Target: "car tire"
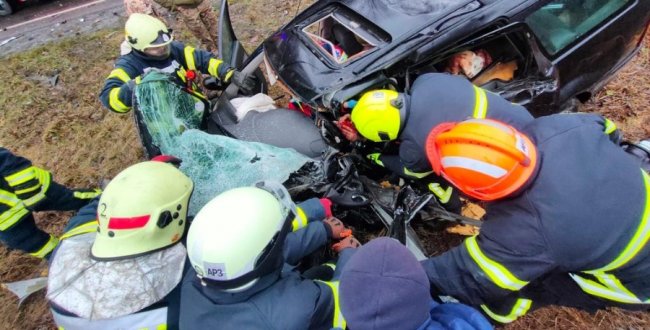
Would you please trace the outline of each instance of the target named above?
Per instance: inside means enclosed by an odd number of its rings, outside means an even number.
[[[0,16],[7,16],[13,13],[12,7],[11,6],[8,1],[9,0],[0,0]]]

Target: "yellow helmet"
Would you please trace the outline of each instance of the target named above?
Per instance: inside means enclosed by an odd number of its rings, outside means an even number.
[[[130,15],[125,25],[125,38],[128,44],[133,48],[141,52],[150,47],[158,47],[168,45],[174,40],[170,30],[163,22],[156,18],[148,15],[137,13],[135,13]]]
[[[397,139],[405,118],[406,111],[400,108],[405,107],[402,97],[398,92],[391,90],[374,90],[364,94],[353,109],[351,115],[351,119],[359,133],[366,138],[375,142],[388,141]]]
[[[193,189],[193,181],[172,165],[162,162],[148,161],[131,166],[119,173],[106,187],[100,199],[97,212],[99,229],[91,250],[91,256],[97,260],[114,260],[135,257],[160,250],[179,242],[183,235],[187,220],[188,203]]]

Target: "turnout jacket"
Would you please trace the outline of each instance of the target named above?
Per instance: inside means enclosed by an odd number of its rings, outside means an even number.
[[[567,274],[587,293],[606,300],[626,304],[645,304],[650,302],[650,248],[647,243],[650,236],[650,178],[638,166],[638,162],[610,139],[607,120],[597,115],[580,114],[560,115],[538,118],[521,130],[530,137],[538,149],[538,170],[518,195],[487,204],[484,223],[478,236],[467,238],[464,243],[439,256],[422,262],[432,284],[443,294],[450,295],[463,302],[481,306],[486,313],[500,322],[509,322],[524,314],[532,306],[529,299],[518,299],[509,311],[492,312],[486,304],[497,301],[524,288],[527,284],[548,274],[559,273]]]
[[[171,54],[166,60],[153,60],[134,50],[129,53],[118,58],[113,69],[106,80],[100,95],[100,99],[103,105],[114,112],[123,113],[130,111],[132,104],[133,93],[132,86],[129,81],[133,80],[135,84],[139,83],[142,75],[152,70],[158,70],[175,75],[183,85],[188,84],[186,75],[189,70],[211,75],[228,82],[232,73],[231,68],[220,60],[214,58],[212,54],[206,51],[187,46],[174,40],[171,44]],[[196,84],[192,84],[191,92],[198,96],[205,98],[200,92]]]
[[[427,159],[424,144],[428,135],[433,128],[444,122],[457,122],[472,118],[486,118],[495,119],[509,124],[515,127],[520,128],[532,121],[533,117],[524,107],[511,103],[500,96],[473,85],[470,81],[463,77],[439,73],[432,73],[419,76],[415,81],[409,95],[405,95],[405,106],[407,110],[407,117],[400,137],[399,155],[381,155],[380,160],[384,166],[394,172],[410,176],[421,177],[431,171],[431,167]]]
[[[5,148],[0,147],[0,239],[10,248],[23,250],[36,257],[46,257],[58,243],[57,238],[42,231],[35,226],[31,211],[59,210],[63,211],[76,210],[86,204],[94,197],[98,195],[100,191],[73,191],[57,183],[52,178],[51,173],[32,164],[28,159],[15,155]]]
[[[345,323],[338,307],[338,278],[345,263],[353,253],[354,248],[341,251],[332,282],[316,281],[302,278],[293,268],[301,259],[315,251],[328,242],[328,234],[324,224],[310,216],[308,225],[291,233],[286,239],[283,252],[286,264],[283,268],[261,278],[250,288],[242,292],[232,293],[218,290],[209,286],[203,286],[192,268],[186,275],[182,285],[180,324],[180,329],[208,329],[212,328],[233,329],[316,329],[345,328]],[[301,208],[311,214],[301,203]]]

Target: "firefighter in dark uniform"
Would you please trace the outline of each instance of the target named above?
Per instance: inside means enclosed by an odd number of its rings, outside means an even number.
[[[287,191],[276,183],[277,188],[266,184],[263,189],[256,187],[236,188],[220,194],[202,208],[195,218],[190,228],[187,242],[189,259],[193,267],[186,275],[182,288],[180,322],[180,329],[240,328],[255,329],[345,329],[345,321],[340,312],[338,294],[338,277],[343,267],[359,243],[353,236],[347,236],[333,247],[340,254],[331,280],[321,281],[303,277],[294,267],[300,260],[328,243],[330,239],[341,239],[344,228],[340,221],[333,225],[325,221],[311,221],[303,228],[291,233],[291,220],[298,213],[290,199]]]
[[[9,150],[0,147],[0,239],[9,249],[18,249],[26,252],[35,257],[42,258],[48,257],[50,253],[58,243],[58,238],[43,231],[36,226],[32,212],[52,210],[61,211],[78,210],[101,192],[97,190],[71,190],[53,180],[50,172],[33,165],[29,160],[12,154]]]
[[[190,86],[191,92],[197,96],[205,99],[198,87],[198,78],[203,74],[209,74],[226,83],[232,82],[246,92],[254,89],[255,83],[253,76],[235,70],[206,51],[195,49],[173,40],[172,32],[160,20],[148,15],[137,13],[130,15],[125,25],[126,42],[133,48],[131,52],[118,58],[115,67],[108,77],[100,94],[100,99],[105,107],[115,112],[122,113],[130,112],[135,85],[139,83],[143,74],[151,70],[158,70],[175,75],[183,86]]]
[[[579,308],[592,312],[609,306],[644,310],[650,308],[650,176],[639,167],[639,161],[619,147],[613,124],[601,116],[589,114],[561,114],[536,119],[519,131],[503,123],[486,119],[441,124],[423,141],[433,169],[465,194],[486,203],[486,212],[480,234],[466,239],[464,243],[439,256],[422,261],[434,290],[480,308],[496,322],[509,323],[528,311],[547,305],[561,305]]]
[[[368,92],[363,95],[351,112],[351,119],[354,126],[363,137],[376,142],[399,140],[399,155],[371,154],[367,156],[371,161],[405,177],[430,180],[429,188],[443,205],[449,210],[458,211],[460,207],[460,202],[455,191],[444,181],[432,174],[422,143],[432,128],[443,122],[464,120],[470,118],[490,118],[497,119],[517,127],[522,127],[534,119],[524,107],[511,103],[499,96],[475,86],[465,78],[446,74],[433,73],[422,75],[416,79],[409,94],[399,93],[389,90],[377,90]]]

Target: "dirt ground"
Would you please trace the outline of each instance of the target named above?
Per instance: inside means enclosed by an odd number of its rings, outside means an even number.
[[[0,85],[0,144],[29,158],[35,163],[52,171],[57,181],[75,187],[96,187],[103,178],[110,178],[127,166],[143,159],[131,116],[117,115],[104,110],[97,99],[98,93],[118,54],[119,44],[122,38],[120,25],[125,21],[121,17],[115,24],[91,34],[75,34],[72,38],[1,58],[0,75],[4,83]],[[580,110],[603,113],[614,121],[630,140],[650,137],[650,68],[650,36],[641,52],[604,90],[583,106]],[[599,312],[592,315],[569,308],[552,307],[538,310],[504,328],[511,329],[650,329],[650,314],[627,312],[615,309]],[[270,1],[241,0],[232,2],[231,15],[235,21],[234,27],[247,49],[251,49],[296,13],[308,5],[303,1]],[[55,329],[42,293],[32,296],[19,307],[15,297],[5,290],[0,290],[0,329]],[[0,283],[37,277],[47,266],[40,261],[0,247]],[[427,233],[420,228],[428,245],[438,253],[462,241],[459,236],[443,233]],[[43,229],[59,234],[70,214],[42,213],[37,215],[37,222]],[[181,32],[177,38],[197,44],[178,21],[174,29]]]

